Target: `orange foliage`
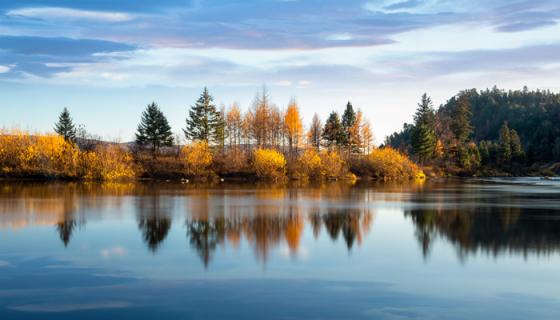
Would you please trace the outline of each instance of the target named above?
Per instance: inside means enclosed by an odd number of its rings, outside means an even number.
[[[132,179],[136,176],[133,164],[133,160],[131,155],[120,147],[115,145],[101,145],[96,148],[94,152],[90,151],[82,153],[82,177],[86,179],[93,180],[115,181]]]
[[[279,180],[285,178],[286,170],[286,161],[284,156],[279,152],[275,150],[271,149],[256,149],[253,154],[253,163],[256,175],[259,178],[267,180]]]
[[[387,180],[402,179],[413,179],[418,178],[423,179],[425,176],[421,169],[406,156],[394,149],[388,147],[373,150],[371,154],[367,158],[368,169],[370,176],[374,178]]]
[[[299,113],[298,107],[295,101],[293,99],[289,105],[284,118],[284,122],[287,136],[290,148],[291,149],[298,146],[300,137],[301,137],[303,131],[303,127],[301,119]]]
[[[186,165],[186,171],[187,175],[194,176],[204,176],[210,174],[210,167],[212,164],[212,160],[213,158],[208,142],[204,141],[198,141],[186,146],[182,149],[181,153]]]
[[[296,166],[292,175],[297,178],[312,179],[321,179],[325,173],[324,170],[322,160],[318,152],[313,148],[309,148],[304,151],[299,157],[297,161]]]
[[[331,150],[333,151],[322,151],[320,154],[322,165],[322,170],[327,178],[340,178],[344,176],[348,171],[345,163],[342,159],[340,155],[337,151]]]
[[[117,149],[108,148],[94,152],[83,152],[74,144],[57,135],[32,135],[25,132],[11,131],[0,134],[0,175],[12,177],[44,177],[67,178],[77,178],[111,180],[135,176],[131,166],[132,160],[129,154],[121,150],[117,152]]]

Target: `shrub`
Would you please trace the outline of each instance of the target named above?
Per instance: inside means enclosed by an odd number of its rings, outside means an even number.
[[[284,156],[279,152],[275,150],[271,149],[256,149],[253,154],[253,163],[255,172],[257,177],[261,179],[278,181],[285,178],[286,170],[286,161]]]
[[[368,154],[366,161],[361,164],[367,166],[361,170],[363,173],[367,173],[370,177],[378,179],[387,180],[409,179],[424,178],[424,173],[406,156],[391,148],[387,147],[373,150],[369,156]]]
[[[305,180],[310,179],[321,179],[324,174],[322,160],[320,156],[317,151],[313,148],[309,148],[304,151],[297,159],[294,166],[291,170],[291,176],[295,178],[300,178]]]
[[[246,175],[251,172],[250,161],[250,155],[247,151],[237,147],[230,147],[225,150],[219,157],[214,157],[213,162],[214,171],[220,175]]]
[[[321,151],[320,155],[322,166],[322,171],[327,178],[334,179],[340,178],[345,176],[348,170],[345,163],[342,159],[340,155],[337,151]]]
[[[206,176],[211,173],[210,166],[212,165],[212,161],[213,157],[209,146],[206,141],[198,141],[184,147],[181,152],[182,156],[184,160],[187,175],[197,177]]]
[[[0,137],[0,167],[3,175],[12,176],[36,176],[53,177],[74,178],[78,176],[78,171],[79,149],[73,144],[68,142],[63,138],[57,135],[31,135],[27,133],[12,131],[14,132],[3,133]]]
[[[134,169],[132,156],[127,152],[118,146],[114,145],[98,145],[94,151],[87,151],[82,154],[82,177],[91,180],[117,181],[122,180],[129,180],[134,178],[136,174]]]

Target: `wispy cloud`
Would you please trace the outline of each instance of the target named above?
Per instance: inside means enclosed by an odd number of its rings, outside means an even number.
[[[5,15],[12,17],[21,17],[46,20],[51,19],[80,20],[88,20],[108,22],[119,22],[128,21],[133,19],[132,15],[126,13],[116,12],[95,11],[56,7],[33,7],[31,8],[22,8],[8,11]]]

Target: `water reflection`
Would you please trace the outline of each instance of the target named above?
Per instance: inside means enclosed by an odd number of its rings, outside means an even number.
[[[495,257],[504,253],[520,253],[526,256],[530,254],[550,254],[554,252],[560,252],[560,210],[544,209],[540,210],[520,207],[500,207],[496,208],[480,207],[452,209],[424,209],[406,210],[405,215],[413,221],[416,230],[415,232],[425,257],[429,256],[433,243],[439,238],[443,238],[452,243],[457,250],[458,256],[463,260],[470,254],[481,252],[490,254]]]
[[[218,247],[237,249],[245,243],[261,263],[267,263],[273,250],[285,246],[291,257],[298,257],[306,228],[315,239],[327,237],[336,242],[343,242],[349,251],[363,243],[371,230],[377,210],[388,208],[397,209],[413,224],[415,235],[423,255],[428,258],[435,242],[445,239],[455,247],[460,258],[465,259],[469,254],[488,253],[497,256],[502,253],[547,254],[560,251],[560,212],[556,193],[545,194],[463,183],[441,183],[401,185],[396,184],[353,186],[342,184],[300,188],[235,186],[207,187],[158,184],[8,183],[0,184],[0,229],[17,229],[48,225],[53,226],[63,245],[68,248],[77,233],[89,222],[119,216],[125,220],[134,219],[142,239],[149,251],[156,255],[173,228],[184,228],[187,246],[196,252],[205,268],[210,265]]]

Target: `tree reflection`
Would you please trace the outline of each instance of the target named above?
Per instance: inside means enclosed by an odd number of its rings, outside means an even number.
[[[487,253],[497,256],[503,253],[518,252],[526,256],[530,253],[547,254],[560,250],[560,229],[559,210],[543,209],[532,209],[515,206],[493,207],[479,207],[444,209],[417,209],[405,211],[405,216],[411,218],[415,226],[417,238],[421,246],[425,257],[429,256],[434,240],[440,237],[446,239],[455,246],[459,257],[462,261],[470,254],[475,254],[479,252]]]
[[[137,199],[136,205],[138,220],[138,227],[142,235],[142,237],[148,248],[152,253],[156,253],[161,244],[167,236],[172,226],[170,202],[165,199],[162,200],[156,189],[151,188],[147,193]]]
[[[307,215],[301,212],[295,207],[281,208],[279,213],[277,207],[272,214],[267,211],[260,211],[242,216],[231,213],[214,216],[197,214],[198,218],[186,220],[187,236],[190,244],[197,252],[205,267],[209,265],[217,246],[228,244],[237,247],[241,238],[245,239],[253,248],[256,258],[263,263],[266,264],[272,250],[284,243],[287,247],[292,257],[297,258],[307,220],[316,238],[320,237],[321,229],[326,230],[329,236],[336,241],[341,234],[349,251],[356,243],[361,244],[363,238],[368,231],[373,220],[372,215],[368,209],[336,210],[328,210],[323,213],[319,210],[313,210]]]

